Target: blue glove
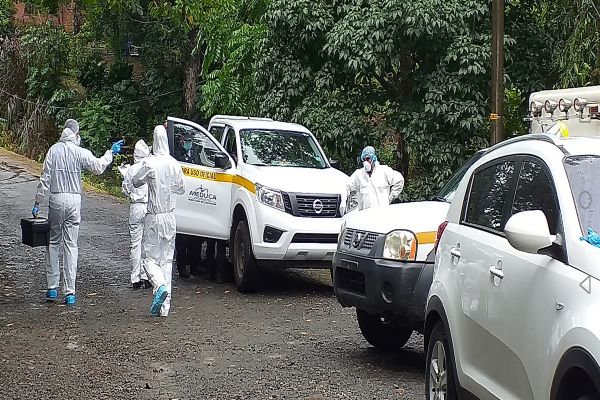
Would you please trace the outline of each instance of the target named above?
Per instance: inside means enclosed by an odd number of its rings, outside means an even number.
[[[32,207],[32,212],[33,218],[37,218],[37,217],[39,213],[39,206],[38,204],[34,204],[33,209]]]
[[[583,240],[596,247],[600,247],[600,235],[593,230],[592,228],[588,228],[587,233],[588,233],[586,237],[581,237],[580,240]]]
[[[113,154],[114,155],[118,155],[121,151],[121,146],[124,142],[124,140],[120,140],[112,144],[111,150]]]

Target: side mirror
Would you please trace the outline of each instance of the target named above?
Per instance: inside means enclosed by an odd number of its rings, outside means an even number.
[[[229,157],[224,153],[219,153],[215,154],[215,166],[218,168],[223,169],[227,169],[231,168],[231,163]]]
[[[515,249],[528,253],[537,254],[539,250],[546,248],[552,245],[556,237],[550,234],[548,222],[544,213],[538,210],[520,212],[514,215],[510,218],[506,224],[504,231],[509,242]]]
[[[332,168],[338,169],[338,171],[341,167],[341,165],[339,161],[335,160],[330,160],[329,162]]]

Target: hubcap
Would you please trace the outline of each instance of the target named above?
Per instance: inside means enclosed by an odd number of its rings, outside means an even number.
[[[245,257],[245,250],[243,241],[238,237],[237,236],[236,239],[236,266],[237,272],[240,279],[242,278],[244,273]]]
[[[437,341],[434,346],[430,362],[429,385],[429,399],[434,400],[447,400],[447,373],[446,356],[444,344],[440,341]]]

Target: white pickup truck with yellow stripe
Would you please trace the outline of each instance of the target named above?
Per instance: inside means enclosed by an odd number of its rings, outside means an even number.
[[[260,268],[264,266],[283,267],[313,267],[330,268],[341,225],[340,203],[346,189],[347,175],[333,167],[315,138],[308,129],[300,125],[275,121],[268,119],[227,116],[215,116],[210,122],[208,130],[193,122],[175,118],[168,118],[167,127],[172,155],[181,163],[185,179],[186,193],[178,199],[176,211],[177,233],[228,241],[234,269],[235,283],[240,291],[254,291],[259,281]]]

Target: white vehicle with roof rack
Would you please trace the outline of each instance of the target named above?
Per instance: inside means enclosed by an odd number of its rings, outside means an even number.
[[[257,289],[260,267],[289,267],[330,268],[341,225],[340,201],[345,197],[348,176],[334,167],[338,163],[328,160],[313,134],[302,125],[275,121],[271,119],[234,116],[215,116],[210,121],[208,130],[194,122],[168,117],[167,126],[172,154],[182,163],[187,193],[178,200],[176,212],[178,233],[229,242],[230,254],[234,267],[234,278],[238,290],[245,292]]]
[[[428,297],[425,324],[425,346],[427,350],[426,399],[472,399],[590,400],[600,398],[600,323],[598,317],[600,298],[600,235],[600,152],[600,86],[590,87],[533,93],[530,98],[530,133],[495,145],[470,167],[459,185],[445,221],[438,230],[433,281]]]

